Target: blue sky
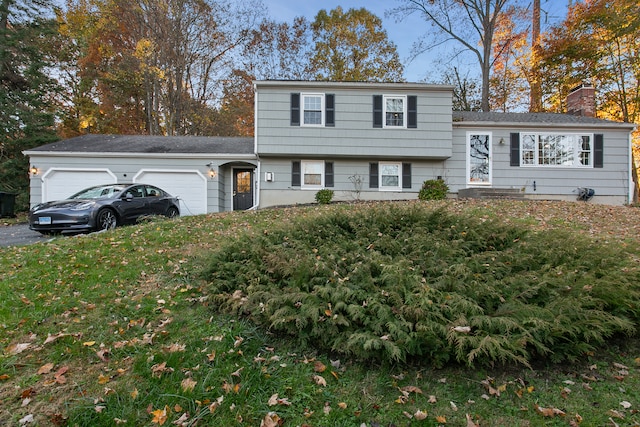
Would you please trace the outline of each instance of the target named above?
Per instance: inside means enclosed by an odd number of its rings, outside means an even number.
[[[411,49],[414,41],[418,40],[429,28],[429,24],[417,15],[411,16],[399,23],[395,22],[395,18],[385,16],[386,11],[401,4],[401,0],[389,0],[385,1],[375,0],[266,0],[265,3],[269,9],[269,15],[274,19],[281,22],[291,22],[295,16],[304,16],[312,22],[320,9],[331,10],[340,5],[345,10],[364,7],[380,18],[390,40],[397,45],[399,55],[405,67],[405,78],[409,81],[423,81],[434,82],[436,76],[431,72],[436,66],[437,54],[424,54],[410,62],[408,60],[411,55]],[[542,0],[542,28],[545,28],[545,17],[548,24],[558,22],[565,15],[568,0]],[[476,67],[474,62],[468,66]],[[456,65],[463,67],[465,63]]]

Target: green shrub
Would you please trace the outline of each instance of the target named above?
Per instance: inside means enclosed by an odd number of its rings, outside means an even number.
[[[418,198],[421,200],[441,200],[446,198],[449,188],[447,184],[441,179],[435,179],[431,180],[428,180],[424,182],[420,191],[419,190]]]
[[[329,189],[321,189],[316,193],[315,198],[316,201],[321,204],[329,204],[333,198],[334,194],[334,191]]]
[[[617,334],[633,334],[640,317],[640,274],[636,269],[622,268],[627,258],[620,247],[600,245],[564,232],[534,233],[520,227],[506,226],[500,221],[451,214],[419,204],[366,205],[353,210],[336,209],[306,216],[293,224],[247,234],[214,251],[205,275],[213,292],[216,308],[238,315],[246,315],[262,327],[297,338],[301,344],[365,359],[400,361],[416,358],[438,366],[451,362],[476,364],[517,363],[527,365],[534,359],[547,357],[553,361],[576,360]]]

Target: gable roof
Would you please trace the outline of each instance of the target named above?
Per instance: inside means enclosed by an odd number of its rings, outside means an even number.
[[[636,127],[634,123],[617,122],[591,117],[579,116],[567,114],[547,113],[509,113],[495,112],[453,111],[453,125],[462,124],[462,126],[469,125],[479,125],[486,126],[490,125],[499,126],[530,126],[553,127],[580,126],[594,128],[617,128],[632,129]]]
[[[254,154],[254,138],[250,137],[170,136],[126,135],[111,135],[88,134],[47,144],[24,152],[27,154],[58,153],[68,154],[73,153],[136,154],[206,154],[213,155],[220,154],[245,156]]]

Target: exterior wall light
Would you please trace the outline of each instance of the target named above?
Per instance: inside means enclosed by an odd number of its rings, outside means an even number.
[[[216,170],[212,168],[210,168],[208,172],[208,174],[211,179],[215,179],[216,178],[218,174]]]
[[[29,170],[31,174],[32,175],[34,176],[38,174],[39,172],[38,168],[34,165],[32,165]]]

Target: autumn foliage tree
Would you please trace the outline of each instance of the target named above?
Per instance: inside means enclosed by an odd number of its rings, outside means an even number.
[[[74,27],[68,31],[73,41],[81,40],[84,47],[77,57],[77,73],[88,87],[90,108],[80,116],[89,116],[78,123],[92,125],[97,131],[102,132],[102,123],[126,124],[125,128],[116,129],[120,133],[140,133],[173,135],[202,134],[211,130],[199,129],[195,124],[208,122],[202,118],[214,112],[220,93],[222,81],[231,68],[230,63],[232,53],[237,52],[247,41],[249,33],[263,10],[258,0],[235,1],[232,7],[213,0],[73,0],[67,7],[67,17],[89,11],[92,22],[85,33]],[[72,25],[80,20],[66,19],[67,25]],[[117,119],[120,114],[130,119]]]
[[[475,58],[480,68],[481,80],[481,107],[483,111],[490,111],[490,78],[494,60],[494,38],[499,18],[510,0],[402,0],[401,5],[392,10],[392,14],[401,19],[412,14],[418,14],[431,25],[435,31],[427,35],[415,45],[416,55],[432,49],[445,41],[452,39],[462,50],[470,52]],[[460,53],[458,48],[453,54]]]
[[[640,2],[625,0],[594,0],[587,2],[577,2],[569,11],[566,20],[552,30],[543,41],[545,54],[544,59],[545,86],[549,95],[548,100],[554,110],[564,112],[566,95],[571,88],[586,81],[593,83],[598,92],[598,111],[602,118],[638,123],[640,111],[640,21]]]
[[[381,20],[366,9],[350,9],[345,12],[340,6],[328,12],[322,9],[317,15],[312,25],[315,55],[311,58],[311,67],[315,72],[317,80],[342,81],[403,81],[403,66],[399,58],[395,44],[388,40],[387,33],[383,28]]]

